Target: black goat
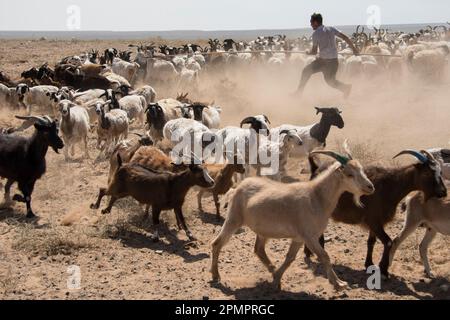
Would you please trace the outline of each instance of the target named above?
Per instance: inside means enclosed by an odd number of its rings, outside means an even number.
[[[375,192],[371,195],[361,197],[362,207],[358,207],[354,204],[353,197],[350,193],[344,193],[339,200],[338,204],[331,217],[336,221],[356,225],[363,225],[369,229],[369,235],[367,243],[367,254],[365,264],[366,268],[373,265],[372,255],[376,237],[383,243],[384,247],[383,255],[379,265],[382,274],[388,276],[389,257],[392,241],[385,231],[384,226],[393,220],[398,205],[402,199],[412,191],[422,191],[427,199],[434,197],[442,198],[448,194],[442,179],[440,165],[429,152],[423,150],[419,152],[411,150],[404,150],[394,157],[404,154],[409,154],[417,158],[420,162],[405,166],[392,168],[388,168],[377,166],[368,166],[365,170],[367,176],[372,182],[375,187]],[[326,169],[326,165],[318,167],[310,155],[309,160],[311,167],[311,180],[322,171]],[[311,253],[305,246],[305,254],[310,257]],[[324,245],[323,235],[320,240],[321,245]]]
[[[22,117],[16,116],[18,118],[24,120],[33,121],[36,131],[31,137],[24,137],[16,135],[0,135],[0,176],[7,179],[5,187],[5,201],[3,205],[5,208],[12,203],[10,196],[10,190],[11,186],[14,182],[18,182],[18,187],[23,195],[15,194],[12,200],[26,203],[27,209],[27,218],[31,218],[35,216],[31,208],[31,197],[35,183],[46,171],[46,162],[45,158],[49,145],[56,153],[65,146],[58,134],[58,128],[56,122],[51,120],[48,116],[43,117],[31,116]]]

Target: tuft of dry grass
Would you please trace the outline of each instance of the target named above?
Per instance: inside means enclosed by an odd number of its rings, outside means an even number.
[[[1,292],[6,295],[7,294],[15,290],[17,286],[18,282],[18,278],[14,276],[10,266],[0,274],[0,292]]]
[[[90,248],[94,247],[93,241],[89,239],[84,229],[80,228],[71,228],[60,226],[53,226],[50,228],[42,228],[38,229],[31,225],[23,224],[17,230],[17,236],[13,244],[13,249],[24,251],[36,255],[43,255],[50,256],[60,254],[69,255],[83,248]]]

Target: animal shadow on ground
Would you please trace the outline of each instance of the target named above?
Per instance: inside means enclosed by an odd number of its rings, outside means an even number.
[[[36,212],[35,213],[37,216],[33,218],[26,218],[25,212],[19,211],[17,211],[12,208],[2,208],[4,209],[0,209],[0,221],[2,221],[9,225],[14,225],[18,223],[24,223],[37,226],[35,227],[38,228],[43,228],[48,227],[48,224],[44,225],[38,225],[39,220],[40,218]]]
[[[192,254],[190,253],[187,247],[193,243],[187,240],[182,240],[177,237],[177,230],[170,229],[163,219],[157,229],[152,224],[149,217],[146,220],[144,215],[135,215],[127,222],[132,226],[145,231],[148,234],[144,234],[134,230],[126,230],[126,232],[120,232],[115,238],[120,239],[124,245],[134,248],[147,248],[156,251],[160,250],[172,254],[176,254],[180,256],[188,263],[195,262],[209,257],[206,253]],[[152,236],[158,229],[160,239],[157,242]],[[139,205],[135,205],[135,207],[140,209]]]
[[[432,299],[441,299],[450,300],[450,295],[448,292],[448,288],[450,287],[450,282],[445,277],[437,276],[428,283],[422,280],[412,284],[415,290],[421,292],[430,294]],[[447,290],[443,290],[440,286],[446,286]]]
[[[366,270],[355,270],[343,265],[335,264],[334,263],[333,268],[335,272],[340,279],[345,281],[352,287],[356,286],[359,288],[366,288],[368,278],[373,274],[366,273]],[[381,279],[381,288],[376,291],[385,292],[391,292],[399,296],[412,296],[418,299],[422,299],[426,298],[418,294],[409,288],[403,279],[390,275],[389,279]],[[305,263],[309,266],[315,276],[321,276],[326,278],[326,274],[321,263],[311,260],[305,259]]]
[[[267,281],[262,281],[257,283],[254,287],[242,288],[237,289],[233,290],[222,283],[211,283],[211,287],[218,289],[223,293],[228,296],[234,296],[238,300],[256,300],[269,299],[274,300],[278,299],[283,300],[319,300],[323,298],[314,294],[310,294],[305,292],[292,292],[284,290],[283,289],[279,290],[273,287],[272,283]]]
[[[202,223],[215,225],[218,226],[222,226],[225,220],[221,215],[218,219],[215,213],[212,213],[204,211],[198,211],[198,214],[202,222]]]

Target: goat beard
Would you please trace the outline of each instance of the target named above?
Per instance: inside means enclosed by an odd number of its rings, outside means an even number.
[[[361,201],[361,196],[364,194],[354,194],[353,196],[353,200],[355,205],[360,208],[364,208],[364,204]]]

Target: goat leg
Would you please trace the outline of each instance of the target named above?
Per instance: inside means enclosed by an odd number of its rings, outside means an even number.
[[[365,268],[367,269],[368,267],[373,265],[372,254],[373,256],[373,249],[376,241],[376,237],[374,233],[371,231],[369,231],[369,236],[367,242],[367,253],[365,263]]]
[[[24,202],[26,203],[27,211],[26,218],[31,218],[35,217],[35,215],[32,210],[31,205],[31,195],[33,191],[34,187],[34,181],[30,181],[23,183],[19,183],[19,190],[23,193],[23,197],[17,194],[15,195],[13,199],[19,199],[15,201],[19,201]]]
[[[312,254],[312,253],[309,248],[305,245],[304,248],[304,253],[306,257],[306,258],[310,258]],[[324,245],[325,247],[325,239],[323,234],[322,234],[319,239],[319,242],[323,249],[324,247],[325,249]]]
[[[106,188],[100,188],[99,191],[98,197],[96,203],[92,203],[90,206],[91,209],[98,209],[100,205],[102,199],[106,194]]]
[[[10,189],[14,181],[10,179],[8,179],[4,187],[5,192],[4,197],[4,201],[1,205],[0,203],[0,209],[10,207],[13,203],[13,201],[10,196]]]
[[[101,211],[102,214],[110,213],[113,205],[114,205],[115,201],[118,200],[118,197],[114,196],[111,196],[108,204],[106,208]]]
[[[159,242],[159,233],[158,231],[160,222],[159,217],[160,217],[161,209],[156,207],[152,206],[152,222],[155,228],[156,229],[154,234],[152,237],[153,241],[157,242],[158,240]],[[148,210],[147,208],[147,212],[148,214]],[[148,206],[147,207],[148,209]]]
[[[376,235],[384,245],[384,249],[383,251],[382,258],[379,264],[380,270],[382,275],[388,277],[389,275],[388,271],[389,265],[390,250],[392,246],[392,242],[391,238],[387,235],[383,228],[384,227],[379,226],[375,231]]]
[[[181,206],[180,208],[176,208],[174,209],[177,219],[181,224],[182,229],[185,231],[186,235],[189,239],[191,241],[196,241],[196,238],[195,238],[187,227],[182,211]]]
[[[214,193],[213,194],[213,199],[215,204],[216,210],[216,218],[219,222],[220,220],[220,204],[218,196],[218,194]]]

